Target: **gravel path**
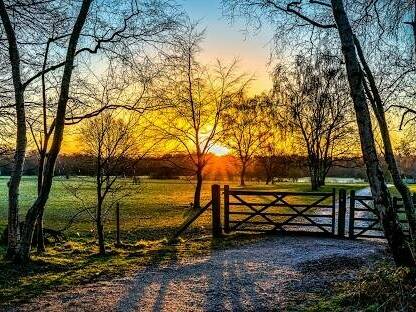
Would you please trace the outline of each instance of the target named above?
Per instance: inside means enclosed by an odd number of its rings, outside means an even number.
[[[306,237],[285,237],[277,236],[251,245],[233,249],[215,251],[208,256],[183,260],[177,263],[145,269],[137,272],[134,276],[90,285],[80,286],[65,292],[51,293],[10,311],[175,311],[255,311],[284,310],[295,302],[306,301],[314,291],[325,292],[333,282],[354,278],[355,272],[363,266],[369,265],[376,259],[383,258],[385,246],[379,242]]]

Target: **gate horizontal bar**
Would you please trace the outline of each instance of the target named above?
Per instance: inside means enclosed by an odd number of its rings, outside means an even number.
[[[259,215],[274,216],[293,217],[291,216],[304,217],[302,216],[311,217],[328,218],[332,218],[332,213],[331,215],[327,214],[301,214],[281,213],[273,213],[269,212],[265,213],[258,213],[258,214],[250,212],[231,212],[230,210],[229,214],[232,215]]]

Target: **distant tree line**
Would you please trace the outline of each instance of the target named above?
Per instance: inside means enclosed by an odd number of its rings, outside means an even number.
[[[177,179],[181,177],[194,177],[192,169],[187,169],[191,163],[187,154],[167,155],[145,157],[139,160],[133,157],[124,157],[123,161],[126,165],[112,172],[113,174],[123,177],[133,177],[146,176],[152,179]],[[267,184],[284,179],[295,180],[309,176],[308,157],[296,155],[260,156],[256,155],[247,168],[245,176],[246,180],[263,182]],[[95,157],[87,154],[70,154],[60,156],[57,162],[55,176],[95,176]],[[220,156],[210,155],[211,160],[205,173],[205,179],[214,181],[240,180],[240,162],[238,157],[232,155]],[[365,168],[360,158],[344,158],[334,160],[335,165],[328,171],[328,177],[367,179]],[[403,177],[416,177],[416,155],[399,155],[398,160],[402,169]],[[33,154],[26,159],[24,174],[28,176],[36,176],[38,172],[37,156]],[[12,169],[10,162],[5,158],[0,159],[5,165],[1,166],[1,176],[9,176]],[[212,168],[213,164],[219,162],[227,164],[222,170],[224,172],[217,172]],[[386,173],[388,168],[384,163],[383,168]]]

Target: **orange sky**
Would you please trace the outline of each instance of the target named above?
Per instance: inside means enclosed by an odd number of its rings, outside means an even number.
[[[237,24],[231,25],[222,15],[221,4],[221,0],[179,0],[193,21],[200,21],[200,27],[206,29],[206,38],[202,46],[201,61],[205,63],[213,63],[218,59],[227,62],[232,62],[235,58],[239,59],[239,70],[249,75],[254,75],[255,80],[252,82],[251,91],[254,94],[269,90],[273,86],[268,73],[269,71],[268,64],[270,49],[270,41],[272,37],[272,31],[265,26],[266,30],[260,31],[254,34],[246,35],[242,30],[242,24]],[[69,134],[65,136],[62,149],[62,153],[72,153],[80,150],[76,136],[70,134],[74,128],[68,126],[65,131]],[[225,154],[226,150],[220,146],[216,146],[213,151],[217,154]]]

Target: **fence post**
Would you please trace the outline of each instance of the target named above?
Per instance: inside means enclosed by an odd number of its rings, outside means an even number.
[[[354,224],[355,206],[355,191],[353,190],[351,190],[350,195],[350,203],[349,222],[349,238],[354,238]]]
[[[213,237],[220,237],[222,233],[221,224],[221,197],[220,186],[216,184],[215,184],[211,186],[212,200],[212,233]]]
[[[335,230],[336,214],[335,210],[336,204],[336,190],[334,187],[332,190],[332,222],[332,228],[331,226],[332,235],[335,235]]]
[[[225,185],[224,188],[224,230],[227,235],[230,231],[229,220],[229,185]]]
[[[121,246],[120,231],[120,206],[119,202],[117,202],[116,207],[116,246]]]
[[[398,212],[398,198],[394,196],[393,199],[393,210],[396,215]]]
[[[345,228],[346,208],[346,201],[347,197],[345,189],[340,189],[339,192],[339,200],[338,219],[338,236],[343,237],[345,237]]]

